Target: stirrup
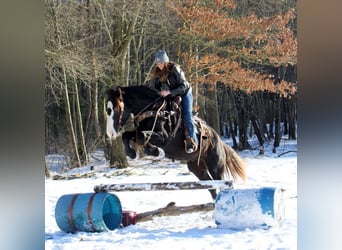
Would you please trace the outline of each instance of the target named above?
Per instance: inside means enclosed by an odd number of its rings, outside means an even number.
[[[189,137],[188,139],[187,137],[184,141],[185,145],[185,149],[186,153],[192,153],[196,151],[197,151],[197,146],[193,139]]]

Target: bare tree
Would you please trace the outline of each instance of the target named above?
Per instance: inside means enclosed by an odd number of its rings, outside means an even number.
[[[234,147],[248,148],[247,131],[254,131],[262,145],[264,134],[268,138],[279,138],[279,124],[284,121],[285,132],[289,134],[289,138],[296,138],[296,84],[296,79],[288,77],[290,70],[295,71],[296,57],[296,21],[295,0],[281,1],[271,0],[259,1],[255,0],[229,1],[210,0],[200,1],[160,1],[148,0],[144,1],[126,0],[107,1],[103,0],[91,1],[56,1],[46,0],[45,44],[46,66],[46,151],[56,151],[59,147],[69,152],[79,166],[87,162],[87,153],[98,146],[105,147],[111,164],[120,167],[126,166],[127,162],[120,140],[104,143],[105,107],[105,91],[110,87],[123,86],[143,83],[146,76],[153,67],[155,52],[159,49],[165,49],[172,60],[182,65],[187,77],[193,88],[194,98],[194,109],[218,131],[228,130],[227,134],[233,137]],[[272,99],[274,95],[279,95],[280,107]],[[224,84],[224,87],[217,88],[217,83]],[[206,112],[205,107],[210,107],[210,111]],[[210,85],[210,91],[204,91]],[[238,143],[235,137],[240,138]]]

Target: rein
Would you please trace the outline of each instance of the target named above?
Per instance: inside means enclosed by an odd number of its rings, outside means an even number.
[[[146,106],[140,111],[136,114],[138,115],[135,115],[135,117],[139,117],[144,111],[156,103],[162,98],[163,98],[165,97],[161,96],[159,97],[155,100]],[[165,103],[165,98],[164,101]]]
[[[165,98],[163,102],[163,103],[157,111],[157,112],[155,116],[154,122],[152,127],[152,131],[149,135],[147,139],[144,143],[144,146],[146,146],[150,140],[152,135],[155,128],[156,123],[158,118],[158,113],[163,109],[166,104]]]
[[[145,119],[154,116],[154,120],[151,132],[146,139],[146,140],[142,146],[146,146],[149,142],[151,138],[157,122],[158,118],[161,114],[161,110],[165,107],[166,103],[165,97],[161,96],[159,96],[159,97],[147,105],[142,109],[135,115],[131,114],[132,115],[130,119],[129,120],[134,122],[134,126],[136,130],[139,126],[139,123]],[[169,139],[167,143],[168,145],[170,142],[175,136],[180,126],[182,120],[181,118],[182,116],[180,112],[179,114],[176,125],[174,128],[169,134]],[[120,101],[119,105],[120,109],[119,122],[119,127],[121,128],[126,127],[125,125],[121,124],[124,111],[124,102]],[[162,99],[163,97],[163,102],[161,106],[159,107],[157,111],[145,111],[149,108]],[[133,123],[128,122],[131,124]]]
[[[148,136],[146,141],[144,142],[144,146],[148,144],[150,140],[155,129],[156,124],[158,119],[161,114],[161,110],[165,107],[166,103],[166,102],[165,98],[161,96],[151,103],[142,109],[138,114],[134,116],[133,121],[134,119],[134,124],[136,128],[138,127],[140,122],[147,118],[152,117],[154,117],[154,120],[151,132]],[[180,126],[182,119],[181,120],[182,115],[180,110],[179,112],[181,113],[175,112],[178,116],[177,123],[173,130],[169,132],[169,138],[166,145],[170,143],[170,142],[175,136]],[[146,110],[153,105],[158,102],[161,98],[164,98],[162,105],[155,111],[144,111]],[[172,111],[170,114],[172,115]]]
[[[137,127],[136,122],[139,122],[146,118],[146,117],[153,116],[153,111],[150,111],[151,114],[148,116],[139,119],[145,110],[152,106],[153,105],[157,102],[162,98],[164,98],[161,96],[146,106],[140,111],[135,115],[131,114],[134,116],[128,120],[134,120],[134,126]],[[119,128],[120,130],[125,127],[126,127],[126,124],[122,124],[122,120],[124,111],[124,102],[120,100],[118,103],[119,108],[120,106],[119,121]],[[125,123],[127,123],[126,121]]]

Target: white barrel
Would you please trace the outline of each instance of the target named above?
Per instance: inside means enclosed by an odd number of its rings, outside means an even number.
[[[265,188],[243,189],[229,189],[220,191],[216,199],[214,215],[216,224],[218,228],[222,228],[239,230],[247,228],[281,226],[284,220],[285,208],[282,192],[280,188],[264,187]]]

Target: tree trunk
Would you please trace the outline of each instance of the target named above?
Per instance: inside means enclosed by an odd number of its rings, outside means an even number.
[[[113,168],[124,168],[128,167],[128,164],[126,156],[124,147],[121,135],[114,140],[111,140],[110,155],[110,167]]]
[[[239,150],[251,149],[251,147],[248,141],[248,134],[247,136],[248,130],[249,115],[248,112],[248,96],[240,91],[239,90],[238,99],[239,97],[238,107],[239,107],[238,111],[238,115],[239,135]]]
[[[295,140],[297,139],[296,124],[296,96],[294,95],[293,97],[292,95],[288,102],[289,104],[288,112],[289,130],[289,137],[287,138]]]
[[[49,178],[50,176],[51,178],[51,174],[45,162],[45,177]]]
[[[75,134],[72,120],[72,116],[70,106],[69,96],[67,83],[67,79],[66,74],[64,66],[62,70],[63,70],[64,86],[65,106],[66,114],[67,126],[69,131],[69,135],[72,146],[73,155],[73,159],[72,163],[76,163],[76,167],[80,167],[81,165],[81,163],[78,151],[78,147]]]
[[[241,150],[250,149],[251,147],[248,141],[248,134],[247,136],[248,130],[247,132],[248,126],[248,121],[245,108],[241,108],[239,114],[239,145],[238,147],[241,152]]]
[[[228,124],[227,126],[229,119],[228,120],[229,105],[228,98],[226,89],[224,85],[220,83],[218,83],[217,86],[217,102],[221,104],[222,105],[218,105],[218,116],[220,117],[219,122],[220,133],[222,136],[226,136],[229,134],[227,130]]]
[[[96,136],[98,138],[96,139],[101,138],[102,133],[101,132],[99,121],[98,112],[98,83],[96,73],[96,64],[94,52],[95,37],[92,35],[94,34],[92,22],[92,10],[91,1],[87,0],[87,7],[88,29],[88,40],[87,44],[89,52],[89,62],[91,66],[91,88],[92,106],[91,104],[93,122]]]
[[[284,125],[283,128],[284,128],[283,135],[288,135],[289,131],[288,124],[288,118],[289,106],[289,102],[288,98],[283,98],[282,104],[281,108],[282,106],[281,115],[281,121],[282,121]]]
[[[207,121],[210,126],[219,134],[220,134],[219,119],[218,110],[217,97],[216,84],[206,84],[205,87],[207,91],[206,90],[207,116]]]
[[[250,115],[250,119],[252,124],[253,129],[254,127],[254,132],[256,135],[258,139],[260,146],[263,146],[265,141],[264,130],[264,125],[262,121],[264,120],[264,114],[262,102],[262,96],[260,92],[254,92],[251,97],[253,102],[252,104],[253,106],[252,111]]]
[[[237,108],[236,99],[235,99],[237,95],[230,87],[226,87],[225,90],[227,94],[229,101],[227,102],[231,103],[231,107],[229,111],[229,119],[230,133],[232,136],[233,144],[233,148],[236,150],[240,149],[239,148],[238,143],[236,139],[237,134],[238,112]]]
[[[197,82],[193,83],[192,82],[193,94],[193,100],[194,98],[193,106],[193,110],[194,112],[198,112],[199,108],[198,97],[198,89],[199,87]],[[196,55],[195,56],[195,60],[197,60],[199,59],[198,52],[198,46],[194,45],[195,47],[195,51]],[[198,76],[198,67],[199,66],[195,65],[195,69],[194,70],[195,74],[194,76],[197,80]],[[192,80],[191,82],[192,78],[190,76],[191,69],[188,68],[187,71],[187,75],[189,79],[191,85]],[[192,48],[193,46],[191,44],[191,54],[192,52]]]
[[[268,116],[269,126],[269,138],[272,139],[274,138],[274,122],[275,116],[274,118],[275,112],[275,108],[274,110],[275,102],[275,94],[273,93],[268,93],[268,110],[269,118]]]
[[[254,116],[256,115],[251,115],[251,117],[250,117],[252,125],[254,129],[254,131],[258,139],[260,146],[263,146],[264,144],[264,139],[262,134],[261,131],[259,123],[256,117]]]
[[[275,118],[274,122],[275,126],[275,137],[274,142],[273,153],[276,153],[276,148],[279,147],[281,138],[281,131],[280,127],[281,115],[281,96],[277,95],[275,95]]]
[[[232,136],[233,146],[234,149],[238,149],[238,143],[236,139],[237,134],[236,131],[236,127],[235,123],[234,123],[230,121],[229,124],[230,122],[230,132]]]
[[[82,115],[81,110],[79,97],[79,93],[77,83],[75,76],[73,77],[74,83],[74,90],[76,110],[77,122],[79,129],[79,151],[80,159],[82,164],[88,164],[89,160],[88,158],[88,154],[86,146],[84,133],[83,126]],[[73,67],[72,70],[72,71],[74,75]]]
[[[145,60],[141,60],[144,62],[141,62],[140,58],[140,54],[144,54],[143,40],[145,32],[145,25],[146,21],[144,19],[144,22],[139,26],[142,26],[137,34],[137,36],[133,37],[132,43],[133,45],[133,60],[131,61],[128,60],[130,64],[132,64],[131,68],[135,69],[131,71],[131,82],[135,82],[139,85],[143,83],[142,79],[144,75],[143,69],[144,67]]]
[[[125,66],[130,44],[133,38],[138,16],[143,5],[144,1],[141,1],[135,11],[135,17],[129,21],[124,19],[124,16],[118,16],[116,20],[117,21],[117,25],[113,31],[113,51],[112,55],[113,61],[113,71],[117,78],[117,83],[122,86],[127,82],[125,77],[128,73]],[[123,168],[128,166],[128,164],[121,136],[120,136],[115,140],[111,140],[111,149],[107,150],[110,156],[110,166],[112,167]],[[107,147],[110,146],[107,142]]]

